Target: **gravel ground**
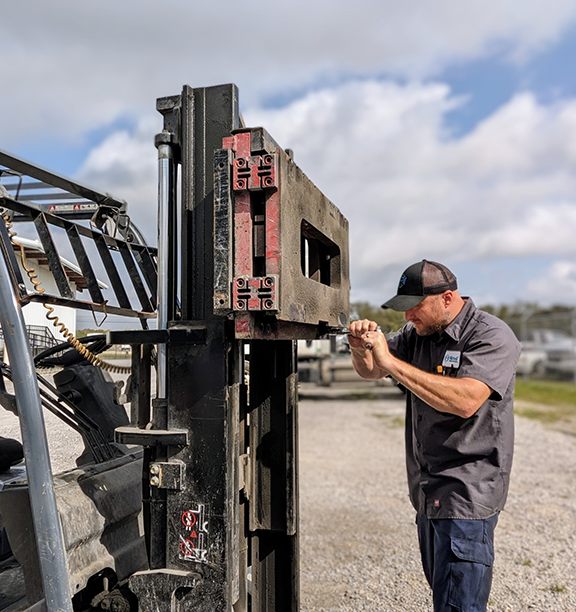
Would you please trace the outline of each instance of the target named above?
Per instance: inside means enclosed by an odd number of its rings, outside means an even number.
[[[420,566],[413,511],[408,499],[404,468],[403,421],[404,397],[394,388],[377,389],[378,400],[343,400],[339,390],[328,390],[334,399],[309,400],[304,392],[300,402],[301,612],[429,612],[432,608],[430,594]],[[576,489],[576,437],[548,429],[538,422],[517,417],[516,454],[509,500],[496,532],[496,566],[489,612],[513,612],[535,611],[576,612]],[[57,472],[72,466],[83,445],[80,437],[47,412],[46,418],[53,469]],[[6,411],[0,411],[0,430],[3,436],[20,438],[18,419]]]
[[[376,401],[300,400],[301,574],[302,610],[308,612],[372,611],[377,612],[427,612],[432,610],[430,592],[421,570],[413,511],[408,499],[405,475],[402,418],[405,399],[395,390],[390,389],[388,396]],[[540,423],[519,417],[516,421],[516,454],[509,499],[496,531],[496,557],[494,581],[489,608],[489,612],[521,612],[529,610],[563,612],[576,612],[576,536],[573,531],[576,520],[576,437],[547,429]]]

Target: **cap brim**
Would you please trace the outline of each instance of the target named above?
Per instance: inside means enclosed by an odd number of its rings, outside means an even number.
[[[412,308],[424,300],[426,296],[402,295],[397,295],[392,298],[383,304],[382,303],[382,308],[387,309],[392,309],[396,311],[406,311]]]

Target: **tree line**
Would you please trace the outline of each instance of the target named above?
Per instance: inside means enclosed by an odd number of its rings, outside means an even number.
[[[480,306],[480,309],[490,313],[507,322],[516,333],[524,322],[533,327],[540,327],[550,329],[560,329],[569,333],[573,333],[573,321],[576,311],[575,307],[559,304],[546,307],[533,302],[524,302],[520,301],[513,304],[494,305],[488,304]],[[351,320],[360,319],[368,319],[377,322],[384,332],[398,331],[405,323],[404,313],[382,308],[367,302],[356,302],[351,304]]]

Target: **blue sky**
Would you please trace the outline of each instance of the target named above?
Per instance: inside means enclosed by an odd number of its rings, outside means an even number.
[[[542,103],[549,103],[561,98],[567,98],[576,96],[576,82],[573,71],[573,61],[576,56],[576,30],[572,27],[558,41],[547,46],[545,50],[529,58],[520,64],[515,64],[507,60],[502,52],[480,59],[463,63],[455,63],[446,68],[437,78],[449,84],[454,94],[469,97],[469,103],[448,114],[446,120],[455,135],[462,135],[475,127],[477,123],[490,115],[519,91],[526,90],[533,91]]]
[[[265,126],[282,146],[293,148],[301,168],[334,202],[350,221],[352,298],[379,304],[392,293],[402,269],[422,258],[441,260],[455,270],[463,290],[479,303],[511,303],[519,300],[576,305],[576,82],[572,72],[576,57],[576,4],[567,0],[505,0],[489,4],[475,0],[409,0],[307,1],[274,4],[248,0],[240,11],[236,2],[224,0],[216,5],[169,0],[160,6],[150,0],[23,2],[4,5],[0,25],[0,89],[0,148],[127,200],[132,214],[152,243],[156,237],[156,155],[152,136],[161,129],[161,118],[155,111],[155,98],[179,93],[184,83],[199,87],[234,81],[240,88],[241,111],[249,124]]]

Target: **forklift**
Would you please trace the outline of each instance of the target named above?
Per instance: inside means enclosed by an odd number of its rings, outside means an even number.
[[[297,339],[314,340],[341,333],[349,324],[348,221],[295,164],[293,151],[282,149],[265,129],[244,126],[235,84],[196,88],[184,86],[180,94],[156,100],[164,127],[154,140],[158,153],[158,247],[149,246],[128,215],[125,203],[0,151],[0,201],[4,222],[0,224],[0,319],[8,360],[0,365],[0,404],[19,413],[27,478],[6,483],[0,492],[0,511],[13,556],[0,563],[0,609],[9,611],[218,612],[295,612],[299,610],[299,552]],[[57,305],[126,318],[126,329],[80,339],[60,327],[66,342],[32,356],[21,309],[31,302],[43,303],[48,312]],[[81,435],[86,446],[75,468],[52,475],[42,408],[50,410]],[[36,232],[58,291],[29,291],[30,265],[18,265],[17,235],[24,226]],[[122,393],[105,372],[116,368],[100,355],[112,346],[130,346],[129,378]],[[62,260],[63,241],[86,281],[90,300],[74,297]],[[25,593],[2,607],[3,567],[22,570]],[[51,381],[41,373],[47,365],[59,369]],[[101,289],[100,276],[105,275],[109,291]]]

